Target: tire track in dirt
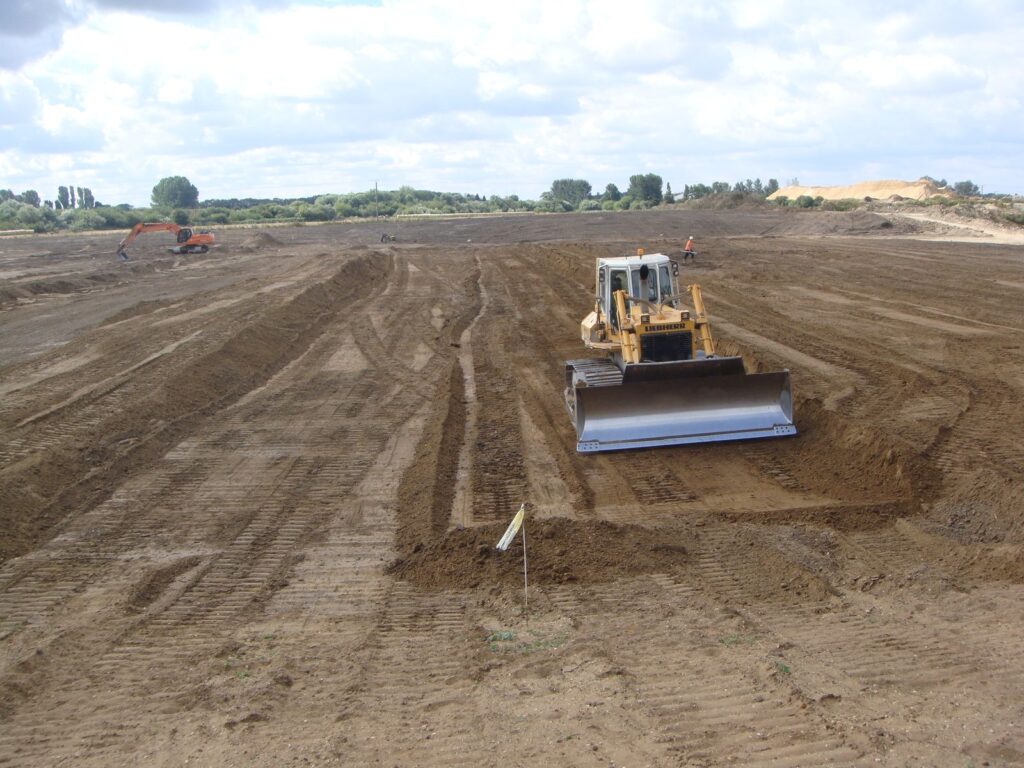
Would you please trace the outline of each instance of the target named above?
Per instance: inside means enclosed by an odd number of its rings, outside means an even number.
[[[404,419],[423,399],[408,389],[398,389],[393,400],[366,401],[350,377],[337,376],[333,387],[320,386],[314,399],[302,380],[282,380],[268,389],[262,398],[242,405],[218,423],[208,436],[169,455],[169,474],[184,476],[177,462],[200,465],[207,480],[195,477],[179,499],[165,499],[161,513],[150,513],[151,523],[140,521],[130,533],[130,542],[166,536],[159,528],[177,504],[191,506],[188,535],[230,528],[226,545],[198,559],[197,564],[182,571],[180,589],[168,601],[157,597],[145,614],[115,640],[75,688],[82,693],[100,684],[126,691],[145,691],[157,679],[215,651],[228,637],[240,618],[267,598],[294,563],[295,553],[320,524],[332,501],[360,480],[389,437],[387,423]],[[111,697],[88,719],[101,731],[103,719],[130,709],[132,694]],[[337,332],[320,337],[317,354],[305,356],[305,366],[322,366],[336,350]],[[274,421],[262,416],[263,429],[256,433],[248,426],[262,409],[272,407],[279,426],[266,430]],[[349,425],[362,425],[367,419],[378,426],[375,434],[350,431]],[[390,380],[388,368],[364,375],[376,377],[377,387]],[[26,734],[15,729],[7,743],[25,744]],[[336,447],[344,436],[359,438],[345,440],[347,452],[337,456]],[[94,569],[79,575],[91,581],[100,574]],[[35,740],[46,754],[49,744]],[[101,507],[95,516],[111,515]],[[33,707],[23,704],[26,716]]]
[[[470,486],[472,494],[471,522],[485,523],[508,519],[527,497],[526,474],[516,388],[517,371],[516,358],[508,353],[515,343],[514,309],[499,270],[489,258],[478,262],[481,270],[481,288],[484,299],[478,318],[470,332],[475,337],[471,361],[473,370],[472,391],[467,380],[467,397],[473,398],[476,413],[473,441],[469,455],[471,463]]]
[[[326,282],[316,283],[288,302],[270,310],[257,321],[236,332],[220,348],[194,359],[190,358],[151,393],[137,399],[102,403],[99,413],[71,415],[70,429],[65,422],[58,426],[56,438],[44,435],[38,456],[26,465],[18,462],[5,468],[5,490],[0,497],[0,508],[19,522],[19,536],[5,540],[3,552],[9,555],[19,551],[18,547],[35,540],[48,528],[102,500],[112,480],[156,461],[165,450],[195,429],[209,415],[265,381],[310,344],[339,310],[340,302],[354,287],[364,262],[350,261]],[[90,445],[88,453],[73,453],[64,448],[68,443]]]

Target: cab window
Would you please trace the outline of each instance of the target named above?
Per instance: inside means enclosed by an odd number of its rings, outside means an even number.
[[[648,278],[648,292],[646,297],[642,296],[641,291],[641,279],[639,270],[631,270],[632,286],[632,290],[631,295],[640,298],[646,298],[647,301],[654,302],[658,301],[658,284],[657,273],[653,270],[649,271]]]
[[[659,276],[660,290],[659,301],[663,302],[674,293],[668,265],[661,265],[659,268]]]
[[[617,328],[619,324],[618,322],[617,309],[613,296],[616,291],[623,290],[629,294],[626,272],[625,270],[612,270],[611,275],[609,298],[609,316],[611,317],[613,326]],[[629,307],[629,303],[627,299],[626,304],[627,311]]]

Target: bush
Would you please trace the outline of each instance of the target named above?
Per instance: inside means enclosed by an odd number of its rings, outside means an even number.
[[[602,206],[600,202],[596,200],[584,200],[579,203],[578,208],[579,211],[597,211],[602,209]]]
[[[105,223],[104,217],[93,210],[89,209],[87,210],[79,210],[69,211],[62,218],[72,231],[85,231],[99,229],[103,227]]]
[[[18,212],[16,218],[17,222],[21,227],[33,229],[35,231],[44,231],[44,221],[42,211],[38,208],[29,204],[24,204]]]
[[[175,209],[171,215],[172,221],[180,226],[187,226],[190,222],[189,212],[182,209]]]
[[[109,207],[105,206],[93,209],[94,212],[104,218],[104,228],[121,229],[129,229],[142,220],[134,211],[124,209],[117,207]]]
[[[232,212],[225,208],[210,208],[208,209],[197,209],[192,217],[193,223],[202,225],[217,224],[227,224]]]
[[[823,210],[834,211],[849,211],[858,209],[861,204],[858,200],[852,199],[842,199],[844,200],[826,201],[820,205]]]
[[[815,206],[815,199],[807,195],[801,195],[796,199],[795,204],[796,206],[802,208],[811,208]]]

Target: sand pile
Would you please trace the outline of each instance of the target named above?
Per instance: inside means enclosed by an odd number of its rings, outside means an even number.
[[[858,199],[863,200],[866,196],[875,199],[903,198],[917,200],[922,200],[937,196],[952,197],[956,194],[947,187],[940,187],[932,181],[924,178],[915,181],[887,180],[865,181],[845,186],[786,186],[769,196],[769,200],[784,196],[792,200],[803,195],[814,197],[821,197],[827,200]]]

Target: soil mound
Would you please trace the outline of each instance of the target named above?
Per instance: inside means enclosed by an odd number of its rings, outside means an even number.
[[[791,200],[801,196],[821,197],[826,200],[863,199],[869,197],[875,199],[886,199],[896,196],[906,199],[922,200],[937,196],[954,197],[955,193],[947,187],[941,187],[931,180],[923,178],[912,182],[897,180],[864,181],[844,186],[800,186],[794,185],[783,187],[768,197],[769,201],[785,196]]]
[[[0,305],[13,303],[20,299],[27,299],[39,296],[59,294],[71,294],[92,289],[100,285],[107,285],[116,283],[121,278],[117,273],[107,272],[98,272],[92,274],[70,279],[60,278],[45,280],[38,280],[19,284],[15,283],[3,285],[0,289]]]
[[[681,543],[685,536],[681,531],[665,529],[656,530],[604,521],[573,521],[562,517],[528,521],[527,544],[529,578],[532,583],[608,582],[622,576],[674,570],[686,566],[688,553]],[[466,529],[456,529],[433,541],[415,546],[410,554],[392,562],[389,571],[420,586],[435,589],[468,588],[489,584],[515,587],[522,584],[522,537],[517,537],[507,552],[498,552],[495,547],[506,527],[504,523]]]
[[[259,232],[242,241],[241,248],[248,251],[256,251],[268,247],[282,246],[282,242],[267,232]]]
[[[889,235],[902,233],[902,223],[899,227],[889,219],[879,214],[860,210],[846,212],[824,211],[793,211],[794,215],[770,228],[765,234],[778,235],[819,236],[882,234]]]

